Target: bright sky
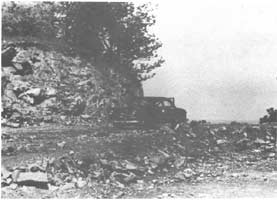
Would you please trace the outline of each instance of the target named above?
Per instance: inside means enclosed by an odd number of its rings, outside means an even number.
[[[231,0],[210,0],[170,1],[158,1],[157,23],[153,30],[163,43],[163,47],[159,51],[166,61],[163,67],[157,70],[157,75],[144,83],[145,95],[154,96],[175,96],[177,106],[185,108],[188,112],[189,119],[224,120],[258,120],[261,116],[266,114],[266,109],[273,106],[277,109],[277,2],[271,1],[265,1],[243,0],[239,1]]]

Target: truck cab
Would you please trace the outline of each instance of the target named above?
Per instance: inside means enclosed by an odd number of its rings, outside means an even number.
[[[169,123],[173,126],[176,126],[178,123],[187,121],[187,114],[185,110],[181,108],[177,108],[175,105],[175,99],[171,97],[172,98],[162,97],[138,97],[132,104],[127,107],[121,107],[113,108],[110,117],[115,124],[128,124],[132,123],[150,126],[158,124]]]

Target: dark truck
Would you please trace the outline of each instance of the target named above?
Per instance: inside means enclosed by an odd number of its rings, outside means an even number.
[[[112,108],[110,114],[110,118],[115,125],[129,125],[133,124],[145,126],[151,126],[166,123],[170,123],[174,128],[178,123],[187,121],[187,114],[185,110],[175,106],[175,102],[174,98],[158,97],[138,97],[130,106],[126,107],[118,107]]]

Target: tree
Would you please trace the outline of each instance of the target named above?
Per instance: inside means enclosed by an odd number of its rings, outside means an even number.
[[[151,4],[145,4],[136,6],[132,3],[122,2],[44,2],[28,4],[21,4],[10,2],[2,5],[2,34],[4,39],[6,36],[13,37],[33,37],[48,41],[52,40],[56,40],[69,46],[68,52],[74,52],[84,57],[93,58],[97,64],[105,66],[119,72],[134,81],[141,81],[152,77],[156,74],[152,74],[153,69],[160,67],[164,60],[158,56],[157,51],[162,45],[155,35],[149,33],[149,28],[155,24],[155,18],[152,12]]]
[[[154,35],[148,33],[148,28],[155,24],[155,17],[151,13],[151,8],[149,4],[145,4],[137,7],[132,3],[114,3],[103,2],[99,3],[93,2],[80,3],[74,2],[62,3],[62,19],[64,30],[64,34],[63,36],[66,42],[75,47],[82,54],[89,57],[94,56],[96,62],[107,62],[109,66],[113,66],[117,70],[136,80],[146,80],[154,75],[149,73],[154,69],[161,66],[163,59],[158,56],[156,51],[162,45]]]
[[[277,110],[271,107],[272,108],[270,108],[266,110],[268,114],[268,115],[263,116],[265,117],[260,118],[260,123],[273,122],[277,122]]]

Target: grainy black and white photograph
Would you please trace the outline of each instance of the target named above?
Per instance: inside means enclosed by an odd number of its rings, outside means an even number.
[[[1,195],[2,199],[66,199],[70,198],[85,199],[102,199],[225,198],[277,198],[277,2],[258,0],[202,0],[92,1],[10,1],[6,0],[1,2]]]

